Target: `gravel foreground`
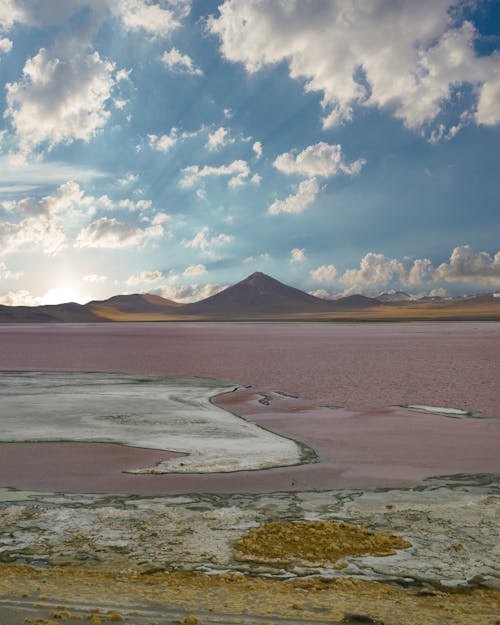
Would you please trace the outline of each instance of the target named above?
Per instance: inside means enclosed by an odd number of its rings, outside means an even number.
[[[424,485],[412,488],[290,493],[259,495],[204,495],[145,497],[40,494],[0,489],[0,624],[76,622],[84,618],[94,625],[107,622],[148,623],[348,623],[493,625],[498,622],[500,599],[500,577],[498,537],[499,499],[498,475],[464,476],[428,480]],[[373,532],[373,536],[390,535],[401,542],[391,555],[350,555],[349,544],[344,543],[342,557],[319,561],[312,548],[304,553],[303,530],[321,521],[346,524],[355,532]],[[285,560],[242,558],[233,547],[258,529],[281,524],[297,523],[295,536],[282,532],[290,557]],[[293,543],[302,544],[300,555],[293,556]]]

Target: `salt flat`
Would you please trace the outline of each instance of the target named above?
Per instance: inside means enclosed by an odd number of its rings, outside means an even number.
[[[154,466],[135,469],[138,473],[166,473],[221,472],[257,469],[298,464],[301,460],[301,448],[293,441],[272,433],[242,419],[214,405],[209,399],[219,394],[233,390],[234,386],[214,381],[191,378],[170,378],[158,376],[139,376],[118,374],[28,372],[20,373],[0,373],[0,413],[2,417],[1,442],[50,441],[66,441],[120,443],[127,446],[175,451],[187,454],[183,457],[163,461]]]

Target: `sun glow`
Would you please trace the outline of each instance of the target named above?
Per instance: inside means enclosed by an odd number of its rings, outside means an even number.
[[[76,302],[82,304],[90,300],[90,298],[82,295],[70,287],[62,286],[62,287],[51,289],[42,297],[41,302],[42,305],[52,305],[71,302]]]

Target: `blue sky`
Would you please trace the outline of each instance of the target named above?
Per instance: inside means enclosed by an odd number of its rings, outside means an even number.
[[[402,289],[412,294],[450,295],[500,290],[500,182],[500,2],[454,2],[447,0],[398,1],[304,0],[0,0],[0,304],[33,304],[107,297],[115,293],[151,291],[178,301],[201,299],[257,270],[324,297]]]

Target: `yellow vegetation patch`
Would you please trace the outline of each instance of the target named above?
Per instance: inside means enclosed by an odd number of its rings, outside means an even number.
[[[263,563],[275,562],[283,564],[296,563],[325,563],[336,564],[340,558],[350,556],[386,556],[393,555],[396,549],[408,548],[412,544],[399,537],[379,532],[374,532],[351,524],[320,520],[322,521],[297,522],[277,521],[267,523],[251,531],[234,545],[236,560]]]

